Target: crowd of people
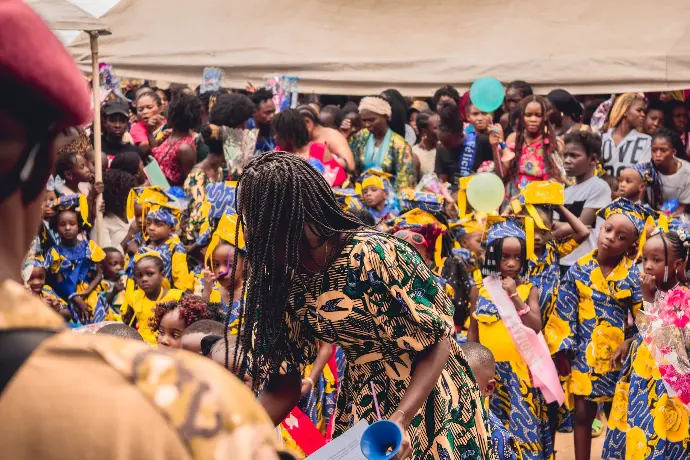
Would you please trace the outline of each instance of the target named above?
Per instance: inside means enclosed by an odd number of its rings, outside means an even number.
[[[576,459],[682,459],[690,457],[686,332],[690,302],[686,276],[690,247],[690,181],[688,108],[683,92],[576,97],[561,89],[537,96],[527,82],[515,81],[506,85],[504,104],[493,114],[484,111],[452,86],[442,86],[430,98],[407,98],[394,89],[363,98],[306,95],[295,108],[277,109],[270,89],[205,91],[180,85],[164,90],[146,84],[109,94],[102,104],[102,182],[96,180],[93,131],[84,112],[67,117],[67,126],[82,124],[55,153],[55,163],[32,198],[41,197],[42,218],[24,265],[24,292],[3,288],[17,299],[29,292],[44,303],[28,312],[56,327],[63,322],[75,335],[114,335],[159,349],[184,349],[217,363],[203,382],[220,392],[220,381],[242,382],[260,404],[278,429],[260,443],[303,459],[362,420],[390,419],[405,433],[397,458],[550,459],[557,454],[556,432],[573,432]],[[85,346],[137,384],[185,437],[182,399],[161,390],[161,380],[193,378],[167,375],[154,358],[123,345],[118,355],[95,342]],[[558,381],[563,403],[545,390],[526,349],[513,335],[515,323],[534,332],[551,354],[546,370]],[[477,173],[497,174],[506,189],[503,204],[493,212],[475,210],[466,190]],[[671,299],[677,303],[677,316],[654,322],[648,318],[663,314]],[[608,419],[603,452],[591,452],[592,437],[600,435]],[[191,435],[184,441],[191,451],[209,449]],[[151,165],[159,167],[166,184],[151,176]],[[64,80],[73,82],[76,69],[61,70]],[[23,108],[4,111],[23,122]],[[671,367],[666,349],[678,350]],[[500,295],[490,287],[493,279],[500,280]],[[80,358],[99,372],[92,356]],[[81,346],[68,341],[55,347]]]

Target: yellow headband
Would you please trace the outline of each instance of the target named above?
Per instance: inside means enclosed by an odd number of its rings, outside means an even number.
[[[213,270],[212,256],[214,251],[222,240],[230,245],[244,252],[246,246],[241,226],[238,230],[238,214],[225,214],[222,217],[216,229],[206,250],[205,257],[205,264]],[[236,238],[237,240],[237,247],[236,244]]]
[[[461,219],[465,217],[467,212],[467,198],[466,191],[469,183],[473,176],[467,176],[459,179],[458,183],[459,185],[457,201],[459,210],[459,216]]]
[[[556,182],[551,182],[537,181],[529,184],[521,190],[519,195],[511,201],[511,208],[515,214],[519,214],[524,208],[532,218],[538,227],[543,230],[550,230],[544,223],[534,205],[564,205],[564,186]]]

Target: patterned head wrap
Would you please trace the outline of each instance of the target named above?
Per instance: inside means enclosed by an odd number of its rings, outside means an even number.
[[[361,178],[361,187],[360,194],[363,189],[367,187],[372,186],[376,187],[388,193],[391,191],[392,187],[390,180],[392,177],[392,175],[381,170],[376,168],[370,168],[362,174]]]
[[[77,213],[80,222],[79,223],[81,227],[91,226],[88,220],[89,211],[87,199],[85,195],[81,194],[74,194],[70,195],[66,195],[52,201],[47,205],[54,210],[56,214],[65,211],[72,211]]]
[[[447,227],[439,222],[432,214],[420,209],[414,209],[395,218],[389,226],[395,230],[395,235],[416,246],[421,245],[425,246],[429,252],[433,254],[434,263],[438,267],[443,266],[443,260],[441,256],[442,248],[442,240],[443,234],[447,232]],[[411,232],[422,237],[422,241],[414,235],[404,234],[397,234],[403,231]]]
[[[204,201],[201,206],[201,213],[203,217],[203,222],[198,233],[203,234],[210,229],[211,221],[216,222],[225,214],[236,214],[235,205],[237,186],[237,181],[220,182],[210,183],[206,185]]]
[[[660,179],[658,173],[651,162],[641,163],[633,164],[629,167],[636,171],[642,178],[647,185],[657,184],[661,184]]]
[[[126,211],[128,220],[134,219],[135,215],[135,204],[143,205],[146,201],[150,202],[167,203],[169,198],[160,186],[150,186],[148,187],[136,187],[130,190],[128,197]],[[145,209],[142,217],[147,214]]]
[[[170,204],[166,204],[152,203],[147,214],[148,219],[161,222],[170,226],[173,230],[177,229],[182,210]]]
[[[213,270],[212,257],[213,253],[222,240],[223,241],[243,252],[246,250],[246,246],[242,230],[237,231],[237,224],[238,214],[227,214],[222,216],[217,228],[212,237],[205,254],[205,264]],[[236,244],[236,237],[237,239],[237,247]]]
[[[465,235],[484,230],[484,224],[476,218],[473,212],[463,218],[450,224],[450,228],[454,235],[458,240]]]
[[[372,112],[386,117],[390,119],[392,114],[392,110],[390,104],[386,100],[381,97],[375,96],[369,96],[362,99],[359,105],[359,111],[367,110]]]
[[[614,128],[618,126],[627,113],[630,107],[635,100],[640,99],[644,100],[644,95],[640,93],[631,93],[625,93],[619,96],[614,102],[610,112],[609,123],[609,128]]]
[[[404,212],[414,209],[420,209],[429,212],[440,212],[442,209],[444,200],[442,195],[425,192],[420,192],[413,189],[403,189],[401,192],[401,210]]]
[[[638,243],[638,250],[634,260],[636,260],[641,256],[643,247],[646,241],[647,233],[645,230],[647,226],[654,227],[654,215],[650,215],[651,208],[646,208],[622,197],[615,200],[608,206],[599,210],[597,215],[606,219],[615,214],[623,214],[631,221],[636,228],[639,240]]]
[[[515,214],[519,214],[524,208],[533,219],[538,228],[545,230],[550,230],[544,223],[534,205],[564,205],[564,186],[556,182],[536,181],[527,184],[524,188],[521,189],[519,195],[511,201],[511,208]]]
[[[346,189],[334,188],[333,190],[336,200],[341,206],[344,210],[359,210],[363,209],[363,204],[358,197],[359,195],[355,189]]]
[[[42,268],[46,271],[48,267],[44,256],[41,254],[35,254],[33,258],[33,268]]]
[[[528,260],[534,258],[534,222],[532,218],[528,216],[488,216],[486,224],[483,239],[488,246],[497,240],[506,238],[513,237],[523,240],[526,244],[526,256]]]

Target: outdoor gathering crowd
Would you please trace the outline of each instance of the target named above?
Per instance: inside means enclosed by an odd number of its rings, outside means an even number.
[[[690,322],[690,294],[686,276],[690,245],[690,182],[688,105],[683,92],[576,97],[561,89],[537,96],[526,81],[506,84],[504,104],[488,114],[452,86],[442,86],[430,98],[406,98],[393,88],[365,98],[304,95],[296,108],[277,109],[270,89],[206,91],[177,85],[165,90],[147,85],[120,88],[105,96],[101,108],[102,182],[96,181],[93,130],[78,114],[70,117],[82,126],[55,154],[55,167],[40,185],[42,219],[24,266],[25,293],[3,284],[0,303],[34,294],[44,305],[0,311],[0,330],[13,320],[68,326],[73,330],[50,350],[67,362],[69,347],[92,350],[71,379],[88,379],[102,372],[94,355],[139,388],[138,405],[152,405],[174,428],[192,459],[237,454],[238,458],[273,458],[261,446],[305,458],[361,420],[393,420],[405,432],[397,459],[554,459],[556,432],[574,432],[576,459],[685,459],[690,457],[690,365],[685,332]],[[246,405],[250,389],[278,428],[266,436],[223,438],[222,430],[237,430],[247,420],[263,424],[266,414],[223,417],[216,406]],[[482,209],[468,192],[478,173],[494,173],[503,184],[503,203],[498,210]],[[76,89],[74,64],[68,59],[53,69],[57,82]],[[217,362],[208,366],[181,354],[154,354],[155,349],[180,348]],[[540,363],[519,336],[548,350]],[[591,452],[592,437],[600,435],[606,424],[604,452]],[[25,111],[9,105],[0,112],[22,121]],[[70,401],[76,414],[85,403],[76,391]],[[91,336],[113,335],[130,341],[99,342]],[[65,107],[78,104],[41,87]],[[228,391],[220,372],[239,377]]]

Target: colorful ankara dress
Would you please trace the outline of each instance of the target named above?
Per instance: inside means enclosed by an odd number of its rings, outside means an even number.
[[[380,145],[376,148],[374,135],[366,129],[362,129],[357,134],[353,135],[350,141],[350,147],[354,155],[357,170],[363,172],[371,168],[378,168],[393,176],[395,189],[399,190],[405,187],[414,187],[416,182],[411,149],[403,137],[389,129]]]
[[[150,300],[140,288],[131,293],[126,294],[121,310],[123,318],[128,314],[130,309],[134,312],[129,325],[133,325],[136,318],[136,328],[144,340],[150,344],[157,344],[157,331],[151,330],[149,321],[154,315],[154,309],[158,303],[179,300],[183,294],[181,290],[161,288],[161,292],[156,300]]]
[[[335,415],[334,438],[341,434],[361,418],[373,423],[377,418],[373,401],[371,383],[376,388],[381,416],[388,419],[395,411],[411,380],[413,363],[421,351],[451,336],[453,328],[452,305],[418,255],[406,244],[390,236],[370,231],[362,231],[349,235],[339,256],[323,274],[298,273],[294,282],[287,313],[289,344],[287,370],[300,372],[317,357],[317,340],[340,345],[347,359],[345,374],[341,383]],[[480,393],[462,352],[455,341],[450,341],[451,352],[446,365],[430,395],[417,414],[408,414],[412,419],[409,431],[414,459],[489,459],[488,431]]]
[[[142,255],[151,250],[158,252],[163,261],[164,271],[164,275],[172,287],[185,291],[194,291],[194,277],[190,272],[187,264],[185,248],[177,235],[173,235],[164,242],[160,244],[156,244],[150,241],[138,249],[138,254]]]
[[[612,400],[619,375],[619,370],[610,368],[610,358],[625,339],[625,332],[629,311],[635,316],[642,303],[639,268],[629,259],[625,258],[605,277],[596,259],[597,250],[579,259],[577,263],[571,267],[561,282],[556,307],[556,313],[551,319],[546,332],[547,340],[554,345],[558,344],[558,350],[573,350],[575,358],[571,364],[572,368],[569,384],[566,388],[566,395],[578,395],[594,401],[603,402]]]
[[[486,289],[480,286],[473,316],[478,325],[480,343],[491,350],[496,360],[496,388],[490,400],[490,412],[494,413],[502,423],[515,438],[519,445],[524,459],[536,460],[549,459],[553,453],[553,433],[549,424],[547,404],[540,390],[534,386],[528,366],[518,351],[501,318],[497,308]],[[525,283],[517,286],[518,296],[527,304],[532,287],[532,283]]]
[[[213,181],[202,168],[193,168],[185,180],[184,185],[184,190],[188,205],[183,220],[180,237],[182,241],[188,244],[192,243],[198,239],[201,227],[207,217],[204,211],[204,203],[207,202],[207,186],[216,183],[223,183],[223,177],[222,168],[218,168],[216,175],[217,179]]]
[[[489,426],[491,433],[491,448],[493,457],[498,460],[520,460],[523,458],[519,444],[514,436],[505,428],[500,420],[495,414],[489,411]]]

